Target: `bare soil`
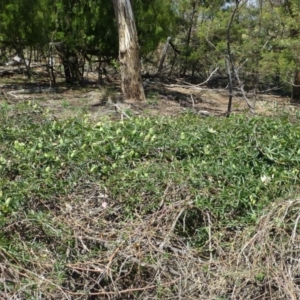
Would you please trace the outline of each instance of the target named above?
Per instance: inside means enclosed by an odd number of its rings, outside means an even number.
[[[65,118],[71,116],[76,116],[80,112],[88,113],[95,121],[105,116],[115,118],[129,118],[130,116],[143,114],[152,116],[157,115],[165,116],[168,115],[175,115],[187,111],[192,111],[202,116],[221,116],[226,114],[228,103],[228,91],[224,89],[209,89],[203,86],[172,84],[166,84],[156,81],[146,82],[145,90],[147,99],[146,103],[134,102],[129,102],[122,98],[120,88],[120,83],[116,80],[101,86],[91,83],[83,85],[68,85],[61,83],[51,87],[46,81],[38,81],[31,83],[23,77],[17,76],[7,79],[3,77],[0,81],[0,92],[2,96],[0,102],[7,102],[10,104],[14,104],[24,101],[35,101],[47,109],[60,118]],[[297,111],[297,106],[291,104],[289,97],[282,97],[274,95],[257,94],[255,104],[255,111],[259,114],[276,114],[279,112],[287,112],[291,113]],[[232,113],[249,112],[246,102],[242,96],[233,96]],[[248,98],[254,103],[254,97],[248,94]]]

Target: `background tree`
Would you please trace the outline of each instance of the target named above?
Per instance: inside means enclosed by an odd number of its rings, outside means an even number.
[[[2,0],[0,4],[0,47],[2,64],[11,55],[17,52],[28,59],[27,72],[30,77],[30,59],[32,55],[36,59],[42,57],[44,61],[56,50],[60,57],[64,67],[64,76],[67,82],[83,81],[83,73],[86,60],[91,61],[108,62],[120,58],[121,70],[124,66],[124,55],[119,55],[118,46],[118,22],[113,22],[114,9],[113,2],[104,0],[42,0],[14,1]],[[165,66],[169,64],[169,73],[194,83],[204,82],[218,66],[218,70],[207,84],[212,87],[226,86],[228,82],[224,58],[227,52],[226,39],[226,30],[233,7],[234,1],[214,0],[151,0],[147,1],[131,0],[132,8],[136,23],[135,28],[140,47],[132,48],[129,52],[138,51],[146,58],[156,57],[156,64],[159,60],[159,45],[170,36],[176,53],[167,56]],[[251,1],[243,0],[231,28],[231,44],[232,60],[246,91],[271,91],[292,96],[296,100],[300,98],[299,43],[299,22],[300,2],[296,0],[281,0]],[[136,65],[132,70],[140,65],[136,61]],[[151,69],[157,71],[157,66]],[[139,75],[136,80],[141,81]],[[124,0],[119,3],[128,3]]]
[[[88,54],[97,56],[99,60],[104,56],[108,59],[117,56],[117,30],[112,18],[114,14],[113,7],[109,1],[101,0],[93,0],[89,1],[77,0],[56,0],[56,26],[54,34],[54,40],[64,66],[65,76],[67,82],[79,81],[83,81],[83,73],[81,69]]]
[[[2,50],[12,50],[24,59],[25,51],[29,52],[28,63],[26,64],[28,76],[30,77],[29,66],[33,49],[38,48],[47,43],[49,34],[53,29],[51,2],[47,0],[41,1],[34,0],[24,1],[18,0],[11,2],[12,1],[3,0],[0,4],[0,16],[1,20],[0,27],[0,42]]]
[[[165,41],[168,36],[174,36],[176,33],[176,19],[177,15],[172,0],[152,0],[148,1],[132,0],[131,2],[134,15],[136,21],[136,25],[140,47],[141,55],[146,55],[152,51],[156,50],[159,43]]]

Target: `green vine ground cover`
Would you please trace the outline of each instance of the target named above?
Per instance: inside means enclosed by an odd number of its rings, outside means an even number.
[[[36,106],[26,104],[18,107],[1,106],[0,140],[0,211],[2,224],[14,212],[31,200],[41,198],[51,200],[52,196],[67,195],[82,179],[98,182],[109,191],[113,199],[124,204],[125,217],[129,217],[133,211],[138,210],[142,215],[157,209],[167,185],[171,183],[184,189],[184,194],[177,194],[178,198],[187,197],[195,201],[199,208],[211,211],[215,217],[223,223],[246,222],[257,217],[265,206],[276,199],[296,190],[299,183],[300,145],[300,127],[298,123],[290,123],[288,118],[250,117],[239,115],[226,119],[207,118],[203,119],[193,114],[187,114],[177,117],[151,118],[143,117],[121,122],[104,121],[91,125],[87,117],[59,121]],[[167,199],[171,202],[177,199]]]
[[[6,228],[5,233],[0,233],[0,252],[13,261],[23,261],[28,263],[29,255],[24,247],[24,241],[16,244],[19,238],[14,231],[10,236],[8,228],[21,212],[25,213],[29,219],[42,226],[43,232],[28,229],[25,240],[30,241],[30,247],[38,248],[48,243],[46,237],[63,241],[55,250],[58,257],[55,282],[64,282],[66,254],[68,244],[74,244],[69,228],[63,224],[52,224],[51,215],[56,202],[67,202],[70,196],[77,192],[84,193],[81,189],[85,182],[95,183],[108,193],[111,203],[105,203],[110,207],[116,205],[120,207],[118,216],[110,216],[120,222],[144,218],[177,202],[184,201],[197,207],[198,213],[191,209],[184,219],[178,219],[175,231],[192,246],[198,249],[205,248],[209,237],[207,226],[201,214],[207,214],[211,217],[215,233],[220,228],[225,228],[229,231],[254,226],[268,206],[282,197],[294,196],[299,192],[300,140],[300,127],[297,117],[291,122],[288,117],[277,117],[234,115],[229,118],[201,118],[195,114],[188,113],[173,117],[138,117],[123,121],[103,120],[97,124],[91,123],[87,115],[67,120],[59,120],[35,104],[26,103],[17,106],[1,105],[0,113],[0,227]],[[101,250],[97,244],[93,250],[94,254]],[[80,255],[75,253],[76,259],[84,259]],[[45,205],[34,205],[39,202]],[[202,253],[209,253],[204,249]]]

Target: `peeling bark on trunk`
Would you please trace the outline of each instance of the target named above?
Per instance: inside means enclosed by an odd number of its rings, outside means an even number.
[[[134,17],[130,0],[112,0],[117,21],[118,26],[119,40],[119,54],[121,77],[121,86],[124,97],[128,100],[145,101],[145,96],[142,81],[140,69],[140,65],[139,48],[137,34]]]

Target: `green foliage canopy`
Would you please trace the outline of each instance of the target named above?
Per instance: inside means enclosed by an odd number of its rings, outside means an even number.
[[[0,2],[0,16],[1,20],[0,27],[0,42],[11,48],[24,48],[29,46],[46,45],[50,42],[57,42],[62,43],[68,47],[71,51],[77,50],[94,54],[117,56],[117,50],[118,44],[116,23],[114,17],[114,11],[111,1],[103,0],[31,0],[25,1],[19,0],[11,1],[5,0]],[[174,31],[174,13],[171,0],[157,1],[159,0],[146,1],[134,0],[133,5],[142,52],[146,53],[155,49],[159,42],[163,40]]]

